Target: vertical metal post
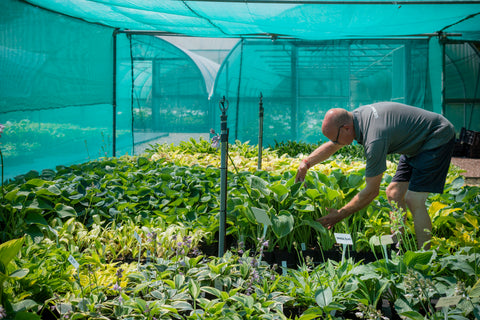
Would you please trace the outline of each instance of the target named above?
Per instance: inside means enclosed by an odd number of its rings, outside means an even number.
[[[292,140],[297,140],[297,133],[298,127],[297,120],[299,92],[298,91],[298,47],[294,44],[292,44],[291,53],[291,113],[290,111],[291,119],[291,132],[290,136]]]
[[[112,156],[115,157],[116,155],[116,119],[117,107],[116,90],[117,82],[116,84],[117,71],[116,73],[117,67],[117,39],[118,29],[113,30],[113,86],[112,109],[113,107],[112,114],[113,112],[112,137],[113,141],[112,142]]]
[[[441,61],[442,65],[441,78],[441,115],[445,115],[446,106],[445,101],[446,93],[445,89],[445,85],[446,65],[445,66],[446,58],[446,37],[442,32],[439,36],[439,41],[441,46],[442,54]]]
[[[259,124],[258,145],[258,161],[257,170],[261,170],[262,165],[262,161],[263,141],[263,124],[264,112],[263,103],[262,99],[263,99],[262,93],[260,93],[259,102]]]
[[[220,102],[221,118],[221,133],[220,137],[221,147],[221,163],[220,172],[221,176],[220,195],[220,206],[219,229],[219,245],[218,252],[219,258],[223,256],[225,252],[226,219],[227,195],[227,178],[228,170],[227,166],[228,152],[228,135],[227,120],[228,100],[227,102],[224,96]]]
[[[239,115],[239,108],[241,89],[242,72],[243,62],[243,52],[245,43],[244,39],[242,39],[240,54],[239,72],[238,79],[237,93],[236,104],[236,108],[235,127],[235,131],[234,136],[236,141],[238,139],[238,135]]]

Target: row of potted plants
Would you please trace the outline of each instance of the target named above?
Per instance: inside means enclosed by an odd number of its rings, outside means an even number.
[[[227,228],[229,250],[221,258],[207,252],[207,245],[217,246],[219,201],[219,152],[203,140],[186,142],[178,146],[154,146],[147,157],[126,157],[98,160],[79,165],[28,173],[5,185],[5,195],[2,199],[0,244],[1,317],[21,318],[200,319],[296,319],[330,318],[335,319],[374,319],[402,317],[410,319],[473,319],[480,314],[478,270],[480,266],[478,238],[479,187],[465,186],[457,169],[451,168],[445,194],[429,197],[429,209],[433,222],[432,251],[417,251],[412,240],[413,230],[408,218],[400,246],[378,244],[372,239],[384,239],[394,226],[389,222],[390,207],[383,192],[372,206],[339,225],[332,231],[327,231],[315,221],[329,205],[341,205],[362,188],[362,160],[341,155],[311,171],[304,185],[293,183],[298,157],[278,156],[275,150],[265,149],[265,170],[256,170],[256,149],[240,142],[230,147],[230,162]],[[353,245],[338,246],[334,233],[351,235]],[[276,258],[282,250],[295,257],[294,262]],[[372,260],[358,259],[358,252],[370,253]],[[395,166],[391,163],[383,185],[384,189]],[[331,249],[339,255],[333,260],[324,258]]]

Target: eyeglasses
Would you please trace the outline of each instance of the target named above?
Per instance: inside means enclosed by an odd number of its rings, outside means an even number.
[[[332,144],[333,143],[338,145],[339,143],[338,141],[340,133],[341,128],[345,127],[343,126],[345,125],[341,125],[338,129],[338,132],[335,140],[332,140]]]

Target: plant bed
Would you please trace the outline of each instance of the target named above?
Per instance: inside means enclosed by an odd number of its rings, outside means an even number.
[[[263,260],[271,265],[276,264],[281,267],[284,263],[289,268],[295,269],[300,265],[306,262],[307,260],[316,265],[324,263],[330,260],[340,262],[343,258],[347,259],[351,258],[355,262],[359,262],[368,263],[376,261],[384,257],[381,255],[376,255],[372,252],[363,252],[347,251],[343,257],[342,252],[337,246],[329,250],[311,249],[304,250],[300,252],[291,252],[284,250],[277,249],[273,251],[268,251],[263,253]],[[391,251],[388,251],[388,258],[391,258]]]
[[[362,187],[363,175],[355,164],[339,161],[318,165],[309,172],[304,186],[294,183],[296,159],[270,157],[268,171],[246,171],[229,176],[227,228],[226,254],[218,258],[218,182],[217,155],[213,153],[173,152],[159,160],[129,157],[101,160],[25,176],[4,186],[5,196],[0,198],[0,235],[4,241],[14,240],[0,248],[0,261],[3,265],[0,298],[8,318],[14,319],[17,311],[48,317],[78,319],[119,319],[147,317],[161,319],[196,319],[194,312],[205,312],[205,319],[234,318],[248,310],[251,319],[269,318],[283,309],[287,318],[321,319],[333,309],[337,310],[335,319],[357,319],[361,303],[391,319],[399,319],[397,313],[410,320],[442,318],[435,301],[426,309],[420,299],[461,296],[460,304],[449,307],[450,319],[476,319],[480,313],[480,258],[478,241],[480,217],[479,188],[468,186],[453,173],[449,175],[444,194],[429,197],[428,206],[432,221],[432,250],[418,251],[411,247],[401,247],[398,255],[389,247],[389,262],[376,246],[377,257],[368,251],[371,236],[390,233],[389,216],[391,209],[385,194],[386,184],[382,183],[379,197],[370,207],[335,227],[336,232],[351,234],[359,253],[350,246],[343,256],[342,247],[334,245],[333,233],[316,224],[317,219],[327,213],[325,208],[343,205]],[[294,248],[287,255],[279,248],[295,247],[292,243],[305,243],[308,250],[299,252]],[[411,217],[407,218],[405,231],[411,235]],[[239,239],[245,239],[246,246],[238,249]],[[334,249],[320,251],[318,243]],[[71,263],[70,255],[77,260],[78,265]],[[147,254],[153,258],[149,263],[144,259]],[[325,294],[323,300],[317,299],[320,292]],[[256,261],[262,251],[262,263]],[[280,268],[285,260],[288,268]]]

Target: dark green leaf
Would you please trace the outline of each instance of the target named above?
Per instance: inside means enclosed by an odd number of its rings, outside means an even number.
[[[30,211],[26,216],[25,218],[25,222],[28,224],[38,224],[42,225],[47,226],[48,224],[44,217],[39,213]]]
[[[407,251],[404,256],[404,262],[408,267],[412,267],[414,268],[418,265],[422,266],[423,265],[427,265],[430,261],[431,258],[433,254],[434,253],[430,251],[424,252],[417,252]]]
[[[37,225],[33,224],[34,225],[30,225],[26,231],[26,234],[30,236],[35,243],[38,243],[42,241],[44,237],[43,233]]]

